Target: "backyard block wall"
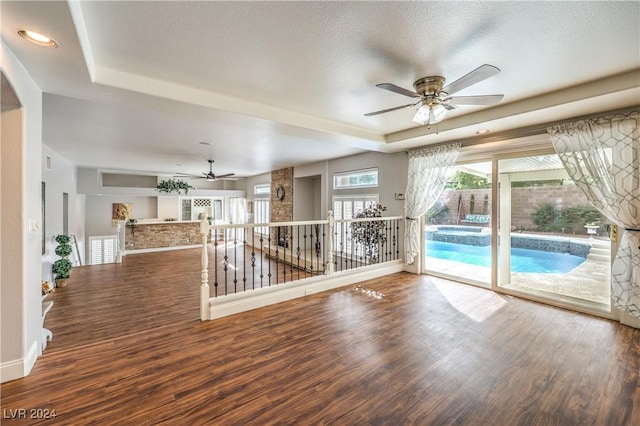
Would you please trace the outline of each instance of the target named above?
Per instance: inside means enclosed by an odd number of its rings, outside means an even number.
[[[525,187],[512,188],[512,230],[533,230],[537,227],[533,222],[531,216],[540,204],[551,203],[558,209],[580,206],[587,206],[588,202],[583,193],[573,185]],[[463,212],[461,219],[467,214],[490,214],[492,199],[490,189],[471,189],[459,190],[447,189],[440,200],[447,200],[443,205],[449,208],[449,212],[437,223],[444,224],[458,224],[457,218],[458,214],[458,200],[460,195],[462,196]],[[488,197],[487,211],[485,213],[484,206],[485,195]],[[471,209],[471,195],[475,196],[473,211]]]

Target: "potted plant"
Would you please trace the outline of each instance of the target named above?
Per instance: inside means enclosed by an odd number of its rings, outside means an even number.
[[[367,263],[379,263],[378,245],[383,244],[387,241],[385,221],[374,221],[351,222],[351,234],[354,241],[359,244],[362,244],[364,248],[365,259]],[[354,218],[371,218],[382,217],[382,212],[388,209],[378,204],[358,212]]]
[[[135,237],[135,233],[137,221],[137,219],[130,218],[127,222],[126,225],[127,226],[130,228],[132,237]]]
[[[56,287],[65,287],[70,276],[70,271],[72,268],[72,264],[68,257],[72,251],[69,235],[59,234],[54,239],[58,244],[55,250],[56,255],[60,256],[61,258],[55,261],[52,265],[52,271],[55,275]]]
[[[597,235],[597,231],[600,226],[599,227],[599,222],[592,222],[588,223],[584,226],[587,230],[587,234],[593,237],[593,235]]]
[[[167,180],[161,180],[158,184],[156,188],[159,192],[167,192],[165,193],[177,192],[179,195],[183,190],[186,195],[189,189],[194,189],[194,187],[183,181],[178,179],[171,179]]]

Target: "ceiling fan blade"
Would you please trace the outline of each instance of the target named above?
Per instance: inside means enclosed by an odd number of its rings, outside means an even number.
[[[377,87],[400,94],[410,97],[416,97],[420,99],[421,95],[417,93],[412,91],[398,86],[391,83],[380,83],[382,84],[377,84],[376,87]]]
[[[365,117],[373,116],[393,111],[413,106],[414,106],[418,103],[412,103],[414,104],[409,104],[378,111],[368,113],[364,114]]]
[[[480,95],[476,96],[464,96],[450,97],[445,99],[444,101],[449,102],[456,105],[491,105],[495,104],[499,102],[503,99],[504,95]]]
[[[216,179],[221,179],[233,176],[236,174],[233,173],[227,173],[229,174],[220,175],[216,175]]]
[[[442,91],[450,95],[466,88],[483,80],[499,73],[500,69],[491,65],[485,64],[470,72],[441,89]]]

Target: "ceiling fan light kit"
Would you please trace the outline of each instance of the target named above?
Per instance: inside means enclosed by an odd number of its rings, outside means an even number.
[[[442,121],[449,110],[456,109],[458,105],[492,105],[502,100],[504,95],[461,96],[457,97],[449,95],[464,89],[483,80],[499,73],[500,69],[486,63],[445,87],[445,78],[441,76],[429,76],[418,79],[413,84],[415,92],[390,83],[383,83],[375,86],[383,89],[419,100],[415,103],[399,106],[365,114],[365,116],[373,116],[413,106],[420,104],[412,120],[418,124],[429,125]]]
[[[437,123],[443,120],[446,115],[448,111],[442,104],[437,104],[433,105],[423,104],[417,109],[412,121],[424,125],[429,125]]]

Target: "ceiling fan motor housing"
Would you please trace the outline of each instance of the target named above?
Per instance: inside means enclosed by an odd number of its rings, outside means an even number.
[[[447,93],[441,92],[445,82],[445,78],[441,76],[431,76],[417,79],[413,85],[417,93],[423,96],[428,95],[432,95],[439,96],[441,93],[444,95]]]

